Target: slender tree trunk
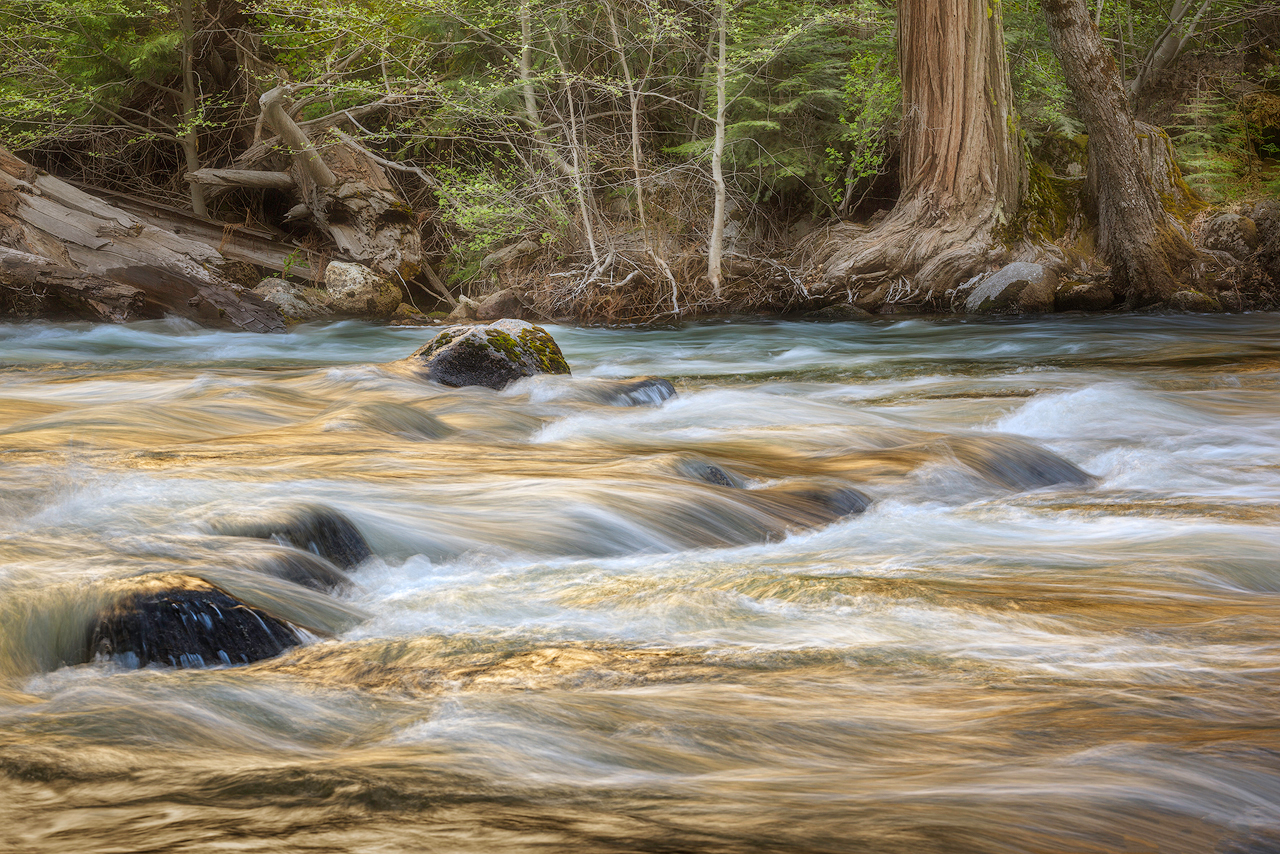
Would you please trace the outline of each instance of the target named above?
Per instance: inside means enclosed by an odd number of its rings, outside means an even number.
[[[1027,167],[1016,129],[999,0],[900,0],[898,50],[903,90],[902,155],[901,159],[902,193],[891,215],[874,232],[835,232],[840,243],[823,258],[827,289],[900,281],[909,277],[916,297],[933,299],[1004,257],[995,232],[1017,213],[1026,185]]]
[[[711,232],[708,243],[708,278],[712,286],[714,297],[719,300],[721,293],[721,282],[727,191],[723,171],[723,155],[726,133],[727,85],[727,0],[718,0],[718,50],[716,62],[716,96],[717,102],[715,131],[711,164],[715,200]]]
[[[200,170],[199,146],[199,119],[194,58],[195,37],[194,0],[182,0],[179,11],[183,43],[181,51],[182,97],[182,128],[179,141],[183,152],[187,174]],[[193,182],[190,186],[190,196],[193,212],[199,216],[206,218],[208,214],[203,185]]]
[[[613,5],[609,2],[607,9],[612,39],[616,51],[627,88],[630,108],[630,120],[633,185],[636,193],[637,213],[646,247],[650,245],[642,182],[641,160],[642,145],[639,116],[640,108],[640,93],[632,73],[622,41]]]
[[[1130,305],[1143,305],[1166,299],[1180,288],[1179,281],[1197,255],[1184,228],[1164,207],[1140,145],[1139,134],[1113,59],[1081,0],[1041,0],[1049,23],[1051,41],[1088,133],[1088,156],[1091,185],[1098,190],[1099,249],[1111,265],[1114,284]],[[1177,169],[1170,162],[1164,168]]]
[[[1204,0],[1190,22],[1186,22],[1186,18],[1194,7],[1191,0],[1175,0],[1169,15],[1169,24],[1152,45],[1129,88],[1130,96],[1136,98],[1150,80],[1171,64],[1194,36],[1204,15],[1210,4],[1210,0]]]

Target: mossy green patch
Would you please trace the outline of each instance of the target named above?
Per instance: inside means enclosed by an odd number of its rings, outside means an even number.
[[[519,343],[522,348],[536,357],[538,367],[540,371],[551,374],[570,374],[570,369],[558,345],[550,335],[540,327],[534,326],[519,332]]]

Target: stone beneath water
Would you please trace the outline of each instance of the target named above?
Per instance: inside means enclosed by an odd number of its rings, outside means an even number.
[[[1093,477],[1062,457],[1026,441],[1009,436],[993,437],[976,437],[954,437],[947,442],[949,451],[960,462],[990,482],[1006,488],[1022,491],[1062,485],[1087,486],[1094,482]]]
[[[598,400],[612,406],[631,406],[658,405],[675,396],[677,392],[673,384],[664,378],[652,377],[646,377],[629,380],[606,381],[598,386]]]
[[[407,359],[414,372],[429,380],[453,387],[478,386],[501,389],[515,380],[539,374],[569,374],[570,370],[555,340],[541,327],[519,320],[508,319],[481,326],[452,326],[446,328]]]
[[[806,312],[800,316],[802,320],[817,322],[837,322],[874,319],[875,315],[859,306],[851,304],[836,304]]]
[[[327,592],[350,587],[352,582],[344,572],[327,559],[313,553],[300,551],[296,549],[264,544],[262,552],[248,556],[246,560],[247,569],[281,579],[316,591]]]
[[[745,487],[745,481],[717,464],[701,458],[688,457],[679,459],[675,464],[675,471],[679,476],[691,478],[711,485],[737,489]]]
[[[240,601],[204,581],[188,576],[143,576],[126,582],[117,599],[99,614],[88,638],[87,660],[109,660],[128,668],[159,664],[182,668],[248,663],[272,657],[302,642],[294,627]]]
[[[966,312],[980,314],[1010,314],[1048,312],[1054,309],[1054,294],[1057,283],[1057,275],[1042,265],[1028,262],[1016,262],[1007,265],[1000,270],[979,276],[962,286],[962,290],[973,287],[964,298],[964,308]]]
[[[301,505],[292,507],[255,510],[252,516],[236,516],[214,520],[209,527],[217,534],[272,540],[321,556],[344,569],[351,569],[371,556],[373,552],[358,528],[343,514],[333,509],[319,505]]]
[[[798,481],[755,490],[743,490],[741,496],[776,516],[786,519],[793,524],[809,527],[822,526],[846,517],[863,513],[871,503],[871,499],[860,491],[844,484],[836,484],[817,481]]]

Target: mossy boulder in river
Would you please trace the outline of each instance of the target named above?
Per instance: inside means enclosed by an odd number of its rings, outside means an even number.
[[[414,371],[427,379],[452,387],[479,386],[500,389],[516,380],[538,374],[569,374],[570,370],[556,342],[543,328],[524,321],[505,319],[487,325],[446,327],[429,342],[410,356],[408,360]]]

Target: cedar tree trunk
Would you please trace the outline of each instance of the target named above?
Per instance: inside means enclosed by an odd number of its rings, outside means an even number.
[[[1111,264],[1114,287],[1132,307],[1163,301],[1182,288],[1177,280],[1188,272],[1196,253],[1184,228],[1165,208],[1151,171],[1152,166],[1174,169],[1173,164],[1149,164],[1143,152],[1139,133],[1114,62],[1086,9],[1084,0],[1041,0],[1049,25],[1052,47],[1059,60],[1088,134],[1088,160],[1091,186],[1097,188],[1099,247],[1105,260]]]
[[[827,253],[825,279],[829,286],[844,287],[912,278],[916,297],[936,297],[1003,257],[994,232],[1016,214],[1026,187],[1027,168],[1016,130],[999,0],[900,0],[898,55],[903,86],[902,161],[902,193],[891,215],[871,233],[842,233],[843,245]]]

